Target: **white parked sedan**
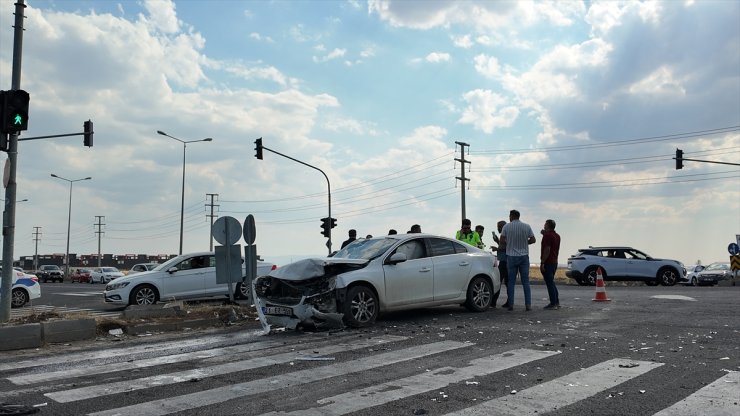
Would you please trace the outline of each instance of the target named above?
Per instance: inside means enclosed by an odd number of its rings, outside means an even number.
[[[124,274],[114,267],[103,267],[91,269],[90,277],[90,283],[107,283],[113,280],[124,276]]]
[[[14,268],[12,275],[11,300],[11,307],[16,308],[24,306],[29,300],[39,298],[41,295],[41,288],[37,276],[23,272],[23,271]]]
[[[178,256],[157,266],[152,270],[118,278],[107,285],[104,292],[105,302],[126,305],[144,305],[153,304],[161,300],[165,301],[177,299],[198,298],[221,296],[228,296],[228,284],[218,284],[216,280],[215,256],[213,252],[197,252]],[[235,297],[244,299],[251,294],[248,285],[237,283],[235,287]],[[257,272],[258,276],[268,274],[275,266],[270,263],[258,261]]]
[[[302,260],[283,267],[255,280],[256,303],[267,324],[294,328],[300,324],[340,326],[343,322],[349,326],[360,327],[372,325],[380,313],[397,310],[454,304],[463,305],[473,311],[485,311],[491,304],[492,298],[500,289],[500,277],[494,265],[496,260],[492,254],[450,238],[426,234],[405,234],[358,240],[339,251],[332,257]]]

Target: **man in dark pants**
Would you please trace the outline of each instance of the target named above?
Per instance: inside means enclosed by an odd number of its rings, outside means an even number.
[[[547,287],[549,299],[549,304],[543,309],[560,309],[558,291],[554,281],[555,273],[557,269],[560,244],[560,236],[555,231],[556,222],[549,218],[545,223],[542,233],[543,237],[541,244],[541,257],[540,270]]]
[[[494,233],[492,233],[493,239],[499,246],[491,246],[492,249],[496,251],[497,258],[499,262],[498,268],[502,285],[506,286],[508,283],[508,273],[506,257],[506,244],[500,241],[498,236]],[[498,231],[500,234],[506,222],[502,220],[497,223]],[[492,307],[495,308],[500,292],[493,297]],[[508,302],[501,306],[504,307],[508,307]]]

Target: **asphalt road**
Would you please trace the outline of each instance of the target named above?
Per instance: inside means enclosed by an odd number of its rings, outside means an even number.
[[[109,304],[105,303],[103,296],[105,284],[71,283],[66,281],[63,283],[41,283],[41,297],[33,300],[23,308],[15,309],[11,310],[11,316],[17,316],[24,313],[30,313],[31,310],[38,311],[82,311],[99,316],[118,316],[125,307],[118,305]]]
[[[253,326],[125,339],[102,338],[85,343],[3,354],[0,364],[0,402],[43,405],[42,414],[68,415],[151,414],[204,415],[309,414],[398,415],[492,414],[613,415],[740,414],[740,313],[740,287],[606,287],[610,302],[593,302],[594,287],[561,286],[561,310],[545,311],[546,287],[533,286],[534,310],[526,313],[521,305],[511,313],[500,308],[476,315],[456,306],[390,314],[369,329],[332,332],[277,332],[262,336]]]

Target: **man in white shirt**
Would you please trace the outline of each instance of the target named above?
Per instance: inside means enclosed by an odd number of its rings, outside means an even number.
[[[513,310],[515,290],[514,286],[516,281],[517,273],[520,275],[524,293],[525,301],[525,307],[527,311],[531,311],[531,293],[529,281],[529,269],[530,265],[529,256],[529,245],[535,243],[536,241],[533,231],[529,225],[520,221],[520,212],[517,210],[511,210],[509,216],[510,222],[504,226],[501,232],[501,241],[506,244],[506,254],[508,270],[507,298],[507,305],[509,311]]]

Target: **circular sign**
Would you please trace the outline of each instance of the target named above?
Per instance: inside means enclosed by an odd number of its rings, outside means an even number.
[[[212,235],[217,242],[223,245],[232,245],[239,241],[241,234],[241,226],[237,219],[229,216],[217,218],[212,229]]]
[[[256,229],[253,215],[249,214],[246,218],[244,223],[243,232],[244,238],[247,245],[251,245],[254,244],[256,236]]]
[[[732,243],[728,245],[728,250],[729,254],[734,255],[732,256],[739,254],[740,252],[740,246],[736,243]]]

